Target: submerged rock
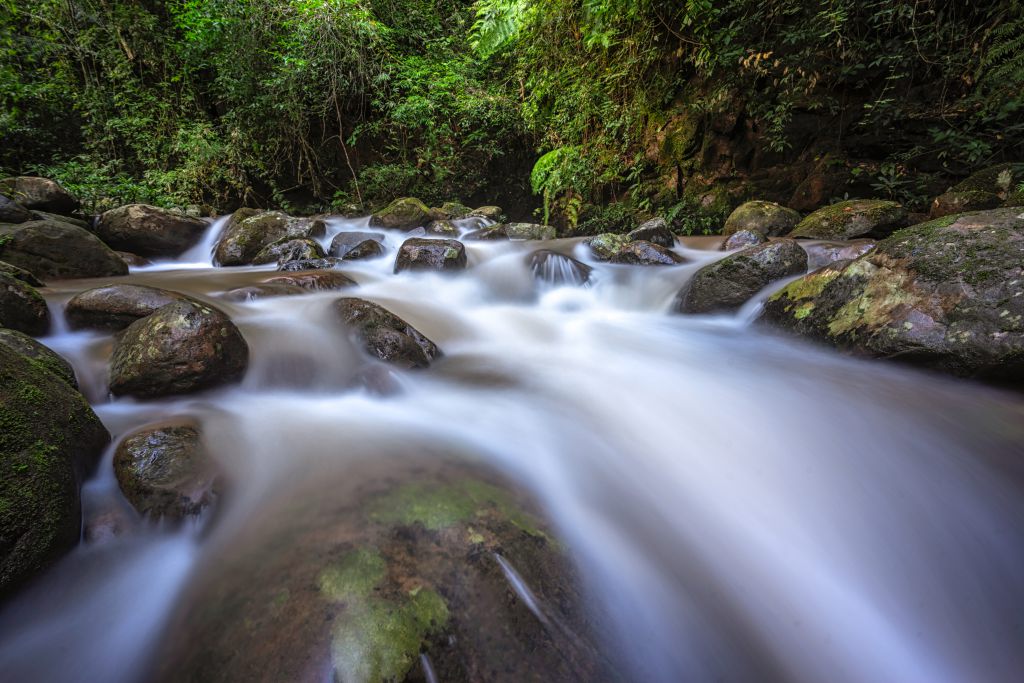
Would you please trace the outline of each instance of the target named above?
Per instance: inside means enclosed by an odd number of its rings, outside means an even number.
[[[370,226],[382,228],[406,231],[425,226],[432,220],[429,208],[418,199],[408,197],[397,199],[380,211],[372,215],[370,221]]]
[[[21,332],[11,329],[0,328],[0,344],[31,360],[36,364],[44,368],[64,380],[73,388],[78,389],[78,382],[73,368],[69,362],[51,349],[35,339]]]
[[[602,261],[607,261],[611,259],[624,247],[629,244],[632,240],[629,236],[610,233],[604,233],[588,239],[584,242],[589,248],[595,259]]]
[[[129,395],[146,398],[186,393],[239,381],[247,368],[249,353],[248,346],[235,325],[221,311],[196,301],[180,301],[161,308],[154,313],[131,324],[116,341],[111,359],[110,390],[116,395]]]
[[[735,209],[726,220],[722,234],[729,235],[744,231],[754,231],[769,237],[785,235],[791,231],[801,220],[800,213],[773,202],[755,200],[746,202]]]
[[[334,257],[344,258],[348,252],[367,241],[374,241],[381,245],[381,251],[383,251],[383,241],[385,237],[384,233],[359,231],[345,232],[340,233],[333,238],[328,254]]]
[[[573,258],[554,251],[545,249],[533,252],[527,258],[527,265],[535,279],[548,284],[557,286],[566,285],[584,285],[588,283],[593,269],[589,266]]]
[[[0,326],[20,331],[33,336],[40,336],[46,333],[50,326],[50,314],[45,300],[33,287],[7,273],[0,272]]]
[[[22,223],[33,219],[33,214],[27,209],[4,195],[0,194],[0,223],[8,223],[13,224]]]
[[[257,265],[276,262],[280,266],[290,262],[325,258],[326,254],[318,242],[308,238],[285,238],[265,247],[253,258],[252,263]]]
[[[840,202],[818,210],[803,219],[789,235],[789,237],[820,239],[846,239],[867,236],[883,237],[907,225],[907,212],[899,203],[883,200],[850,200]]]
[[[671,248],[675,246],[676,238],[669,228],[667,222],[662,217],[658,217],[644,223],[640,226],[626,235],[632,240],[637,240],[649,242],[665,248]]]
[[[0,225],[0,259],[18,267],[28,270],[38,277],[45,279],[84,278],[124,275],[128,273],[128,267],[122,259],[96,236],[85,230],[64,222],[49,220],[36,220],[14,225]]]
[[[33,577],[78,543],[81,521],[79,486],[85,475],[93,469],[109,439],[109,435],[82,395],[38,359],[22,355],[5,344],[0,344],[0,472],[0,587],[0,599],[9,595],[20,584]]]
[[[464,270],[467,265],[467,258],[464,245],[457,240],[443,239],[409,238],[400,246],[393,272],[398,273],[408,270],[415,271],[449,271]]]
[[[638,240],[627,243],[610,259],[611,263],[633,265],[676,265],[683,262],[683,258],[666,248],[643,240]]]
[[[137,320],[153,313],[164,306],[174,302],[192,300],[187,296],[177,292],[141,285],[117,284],[87,290],[72,297],[65,306],[65,315],[69,325],[73,329],[87,328],[118,331],[125,328]]]
[[[677,309],[681,313],[705,313],[738,309],[758,292],[776,280],[807,272],[807,254],[795,240],[784,239],[748,248],[701,268],[680,292]]]
[[[45,211],[61,214],[71,214],[79,208],[79,200],[55,181],[41,177],[22,176],[6,178],[0,181],[0,192],[9,197],[26,209]]]
[[[1006,208],[945,217],[903,230],[880,242],[876,248],[852,261],[835,263],[796,281],[771,297],[765,305],[764,322],[860,354],[899,359],[958,375],[1012,383],[1024,380],[1024,210]]]
[[[341,322],[346,325],[359,343],[366,351],[380,360],[408,368],[425,368],[442,354],[436,344],[399,317],[375,303],[360,298],[342,298],[333,303],[334,310]]]
[[[107,211],[99,217],[94,228],[95,234],[113,249],[131,252],[145,256],[175,256],[184,252],[201,238],[208,226],[205,221],[176,212],[144,204],[131,204]]]
[[[295,286],[310,291],[336,290],[357,285],[356,281],[342,273],[334,270],[315,270],[307,272],[299,272],[294,274],[274,276],[263,281],[264,284],[273,285],[281,284]]]
[[[965,212],[992,209],[1005,205],[1009,206],[1017,204],[1015,190],[1024,180],[1024,163],[1004,163],[983,170],[973,174],[934,200],[930,209],[930,215],[932,219]]]

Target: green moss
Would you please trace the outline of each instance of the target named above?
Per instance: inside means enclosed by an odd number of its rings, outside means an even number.
[[[819,209],[802,220],[790,234],[794,237],[816,238],[820,239],[847,238],[870,233],[878,227],[896,224],[907,216],[902,206],[895,202],[883,200],[850,200],[841,202]]]
[[[807,299],[813,299],[820,295],[826,286],[840,275],[841,271],[836,269],[823,269],[799,278],[771,296],[769,300],[774,301],[785,299],[796,301]]]
[[[360,549],[345,556],[338,564],[327,569],[320,576],[318,582],[320,591],[333,601],[343,601],[368,596],[386,573],[386,565],[384,560],[376,550]]]
[[[621,235],[610,233],[606,233],[595,236],[586,242],[597,258],[604,260],[611,259],[621,249],[630,243],[632,239],[626,235]]]
[[[908,276],[901,272],[889,272],[879,273],[873,268],[874,277],[869,276],[862,292],[842,306],[833,317],[828,326],[829,333],[833,336],[840,336],[858,329],[875,330],[885,326],[893,320],[892,312],[900,306],[913,306],[919,303],[918,298],[912,293]],[[851,278],[864,273],[850,273]]]

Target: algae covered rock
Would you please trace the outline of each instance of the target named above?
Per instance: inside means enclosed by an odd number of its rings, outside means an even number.
[[[333,302],[333,309],[338,318],[366,351],[380,360],[408,368],[424,368],[442,354],[435,343],[399,317],[375,303],[360,298],[343,298]]]
[[[820,239],[846,239],[868,236],[883,237],[906,225],[907,221],[907,212],[899,203],[885,200],[850,200],[837,203],[814,212],[806,217],[789,233],[789,237]]]
[[[23,333],[12,329],[0,328],[0,344],[33,361],[37,364],[64,380],[73,388],[78,389],[78,382],[73,368],[69,362],[51,349],[35,339]]]
[[[0,181],[0,192],[9,197],[26,209],[45,211],[61,214],[71,214],[79,208],[79,200],[55,181],[46,178],[30,176],[9,177]]]
[[[39,337],[46,333],[50,326],[50,314],[45,300],[33,287],[7,273],[0,272],[0,327],[6,327]]]
[[[769,237],[785,235],[791,231],[801,220],[800,213],[773,202],[756,200],[746,202],[735,209],[727,218],[721,234],[729,235],[746,230],[755,231]]]
[[[410,238],[402,244],[397,255],[394,269],[395,273],[406,271],[437,271],[446,272],[464,270],[467,264],[467,258],[464,245],[457,240],[445,239]]]
[[[78,543],[81,520],[79,486],[86,473],[93,469],[109,439],[109,435],[81,394],[48,368],[45,362],[19,354],[6,344],[0,344],[0,598],[7,596],[20,584],[34,576]]]
[[[593,268],[569,256],[550,250],[538,250],[530,254],[527,258],[527,266],[535,279],[546,284],[557,286],[568,285],[576,286],[588,284]]]
[[[550,240],[556,238],[556,230],[553,226],[530,223],[509,223],[505,225],[505,234],[511,240]]]
[[[754,230],[743,229],[730,234],[722,246],[722,251],[731,251],[757,245],[763,244],[768,241],[765,235],[758,231]]]
[[[380,211],[371,215],[370,226],[387,229],[393,229],[406,231],[425,226],[432,220],[429,208],[418,199],[408,197],[397,199]]]
[[[208,226],[205,221],[181,213],[144,204],[130,204],[106,212],[99,216],[94,229],[95,234],[112,248],[145,256],[175,256],[185,251],[200,239]]]
[[[142,285],[124,284],[115,284],[83,291],[70,299],[65,307],[65,315],[70,327],[74,329],[86,328],[117,331],[127,327],[137,320],[153,313],[164,306],[179,301],[189,301],[190,297],[177,292]]]
[[[1017,188],[1024,180],[1024,163],[1004,163],[984,169],[973,174],[935,199],[930,208],[930,217],[934,219],[949,215],[996,208],[1004,205],[1008,206],[1017,205],[1014,194]]]
[[[262,249],[286,238],[302,238],[315,237],[324,234],[325,225],[322,220],[306,218],[294,218],[280,211],[261,212],[253,209],[240,209],[234,213],[223,231],[214,253],[214,262],[222,266],[236,266],[250,264]]]
[[[326,254],[318,242],[308,238],[285,238],[263,248],[252,260],[253,264],[275,263],[282,265],[289,262],[324,258]]]
[[[955,374],[1012,383],[1024,380],[1024,210],[1005,208],[945,217],[903,230],[880,242],[876,248],[854,260],[830,265],[788,285],[765,302],[764,322],[860,354],[898,359]]]
[[[436,220],[429,222],[423,231],[427,234],[448,237],[457,237],[459,234],[459,230],[452,221],[447,219],[443,220]]]
[[[128,273],[128,267],[121,258],[97,237],[83,229],[62,221],[46,220],[34,220],[15,225],[0,225],[0,260],[27,270],[43,279],[85,278],[124,275]]]
[[[607,261],[613,258],[621,249],[633,240],[629,236],[610,233],[604,233],[588,239],[584,242],[589,248],[595,259],[602,261]]]

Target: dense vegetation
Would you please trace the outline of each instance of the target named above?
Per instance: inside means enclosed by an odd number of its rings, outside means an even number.
[[[817,189],[807,202],[864,194],[894,197],[911,204],[974,168],[1024,155],[1024,3],[1018,0],[960,3],[926,0],[384,0],[0,0],[0,171],[54,176],[97,207],[132,199],[163,204],[272,204],[301,209],[361,207],[407,193],[434,200],[500,201],[521,213],[533,210],[571,229],[606,230],[633,213],[661,211],[695,231],[713,224],[724,209],[750,194],[787,201],[812,178]]]

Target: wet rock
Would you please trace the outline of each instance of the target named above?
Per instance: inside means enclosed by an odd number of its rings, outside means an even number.
[[[11,329],[0,328],[0,344],[31,360],[35,364],[42,367],[59,377],[66,382],[73,388],[78,389],[78,384],[74,370],[69,362],[48,347],[24,333]]]
[[[683,258],[666,248],[643,240],[631,241],[621,248],[611,259],[611,263],[631,265],[675,265],[683,262]]]
[[[22,223],[33,219],[33,214],[27,209],[4,195],[0,194],[0,223],[8,223],[13,224]]]
[[[33,336],[40,336],[46,333],[50,326],[50,316],[45,300],[34,288],[22,281],[6,273],[0,273],[0,326],[20,331]]]
[[[107,211],[100,216],[94,228],[95,234],[113,249],[130,252],[146,256],[175,256],[184,252],[202,237],[208,226],[205,221],[165,209],[143,204],[131,204]]]
[[[162,425],[147,427],[125,437],[115,451],[113,462],[116,478],[125,497],[142,516],[157,519],[163,518],[177,520],[198,515],[217,501],[220,487],[220,474],[217,466],[208,455],[202,443],[199,430],[194,424],[169,423]]]
[[[248,366],[248,346],[235,325],[220,311],[196,301],[180,301],[163,307],[154,313],[131,324],[115,342],[111,363],[110,388],[115,395],[129,395],[146,398],[192,392],[239,381]]]
[[[280,211],[261,212],[251,209],[238,209],[225,227],[214,253],[214,260],[218,265],[229,266],[248,265],[266,247],[286,238],[304,238],[322,236],[326,228],[322,220],[306,218],[294,218]]]
[[[39,177],[20,176],[7,178],[0,181],[0,192],[27,209],[47,211],[59,214],[71,214],[79,208],[79,201],[55,181]]]
[[[287,262],[278,266],[277,270],[284,272],[296,272],[316,270],[329,270],[338,266],[342,260],[328,256],[327,258],[307,259]]]
[[[1012,383],[1024,379],[1024,210],[1005,208],[942,218],[903,230],[880,242],[876,248],[854,260],[830,265],[788,285],[765,303],[764,322],[859,354],[898,359],[954,374]]]
[[[375,241],[380,243],[383,251],[383,241],[385,237],[384,233],[356,231],[354,232],[343,232],[336,235],[333,239],[328,252],[330,256],[342,258],[352,249],[366,241]]]
[[[462,236],[461,240],[482,241],[507,240],[508,236],[505,224],[497,224],[469,232]]]
[[[501,222],[504,217],[502,208],[497,206],[482,206],[471,211],[468,215],[470,217],[478,217],[483,218],[497,222]]]
[[[321,246],[316,241],[306,238],[286,238],[265,247],[253,258],[252,263],[256,265],[276,262],[279,266],[290,262],[319,259],[326,256]]]
[[[43,283],[30,272],[24,269],[2,261],[0,261],[0,273],[6,274],[33,287],[42,287]]]
[[[280,275],[263,280],[265,284],[282,284],[294,286],[310,291],[321,291],[342,289],[347,287],[358,286],[356,282],[342,273],[334,270],[316,270],[318,271],[302,272],[289,275]]]
[[[566,285],[584,285],[588,283],[593,269],[589,266],[577,260],[563,254],[550,250],[539,250],[530,254],[527,259],[527,265],[535,279],[548,284],[557,286]]]
[[[555,239],[556,235],[556,229],[552,226],[529,223],[509,223],[505,225],[505,233],[510,240],[548,240]]]
[[[877,242],[873,240],[853,240],[851,241],[803,243],[803,247],[808,254],[808,269],[812,271],[834,262],[855,259],[874,248]]]
[[[425,228],[426,234],[450,237],[457,237],[459,233],[459,229],[454,224],[451,220],[433,220]]]
[[[155,312],[164,306],[179,301],[187,301],[191,298],[181,293],[147,286],[127,284],[115,284],[83,291],[70,299],[65,307],[65,313],[69,326],[74,329],[88,328],[106,330],[122,330],[134,322]]]
[[[738,309],[758,292],[776,280],[807,272],[807,254],[795,240],[784,239],[748,248],[701,268],[681,291],[676,310],[682,313],[706,313]]]
[[[414,271],[451,271],[464,270],[467,265],[467,258],[464,245],[457,240],[439,239],[409,238],[401,245],[395,263],[394,272],[397,273],[409,270]]]
[[[424,368],[442,354],[437,346],[419,331],[391,312],[375,303],[360,298],[342,298],[334,302],[333,307],[340,321],[347,326],[355,338],[367,352],[383,361],[408,368]]]
[[[721,250],[726,251],[731,251],[757,245],[763,244],[768,241],[765,235],[755,230],[751,230],[743,229],[730,234],[722,246]]]
[[[431,211],[441,216],[443,220],[452,220],[464,218],[468,216],[472,213],[473,209],[457,201],[444,202],[438,209],[431,209]]]
[[[92,232],[93,223],[83,219],[36,210],[31,212],[35,220],[48,220],[62,222]]]
[[[907,212],[901,205],[895,202],[883,200],[850,200],[837,203],[814,212],[802,220],[788,236],[793,237],[833,240],[869,236],[882,237],[891,233],[907,224]]]
[[[308,289],[285,283],[263,283],[236,288],[228,291],[222,295],[224,299],[237,302],[247,302],[271,297],[303,295],[308,293]]]
[[[381,243],[375,240],[364,240],[347,251],[342,258],[344,260],[364,260],[382,257],[385,255],[385,250]]]
[[[795,228],[801,221],[800,213],[773,202],[755,200],[744,203],[735,209],[726,220],[722,233],[728,235],[743,231],[755,231],[769,237],[785,235]]]
[[[129,252],[115,251],[115,252],[125,263],[128,267],[142,267],[151,265],[151,261],[141,256]]]
[[[15,225],[0,225],[0,259],[18,267],[28,270],[38,277],[46,279],[105,277],[127,274],[128,268],[124,261],[95,235],[69,224],[55,221],[30,221]]]
[[[9,596],[17,586],[36,575],[78,543],[81,520],[79,487],[86,474],[93,469],[109,439],[109,435],[82,395],[41,363],[0,344],[0,472],[0,589],[0,599]]]
[[[662,217],[658,217],[644,223],[634,230],[628,233],[627,237],[633,240],[650,242],[659,246],[670,249],[675,246],[676,238],[669,228],[667,223]]]
[[[432,220],[429,208],[416,198],[398,198],[380,212],[371,215],[370,226],[374,227],[407,231],[419,227],[425,226]]]
[[[1013,200],[1015,190],[1024,180],[1024,163],[1005,163],[987,168],[972,175],[935,199],[930,207],[930,217],[933,219],[960,213],[998,208],[1003,205],[1010,206],[1017,203]]]
[[[629,244],[632,240],[629,236],[610,233],[605,233],[590,238],[584,242],[589,248],[595,259],[602,261],[607,261],[611,259],[624,247]]]

